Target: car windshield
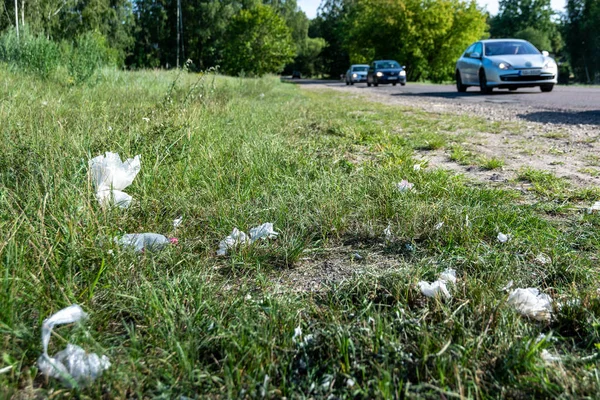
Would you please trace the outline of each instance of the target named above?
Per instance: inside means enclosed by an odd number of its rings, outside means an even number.
[[[508,55],[515,55],[536,54],[540,54],[539,50],[537,50],[534,46],[527,42],[515,41],[504,41],[500,42],[490,42],[485,44],[485,56]]]
[[[400,67],[398,63],[394,61],[383,61],[385,62],[381,62],[377,63],[376,68],[385,69],[399,69]]]
[[[364,72],[368,70],[368,66],[356,66],[351,69],[355,72]]]

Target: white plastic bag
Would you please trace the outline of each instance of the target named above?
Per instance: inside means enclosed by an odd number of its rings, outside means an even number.
[[[73,387],[77,385],[84,386],[92,382],[97,378],[102,375],[103,371],[109,368],[111,364],[106,356],[99,357],[96,353],[87,354],[81,347],[69,343],[66,348],[52,357],[48,356],[48,346],[52,331],[54,326],[63,324],[74,323],[86,318],[87,314],[83,311],[79,305],[72,305],[57,312],[43,322],[42,329],[42,336],[43,353],[38,359],[38,367],[43,375],[61,380],[68,387]]]
[[[238,228],[234,228],[231,234],[221,241],[217,253],[218,256],[225,256],[228,250],[240,245],[245,245],[251,242],[246,234],[242,231],[238,230]]]
[[[175,238],[168,238],[163,235],[155,233],[138,233],[136,234],[126,234],[119,238],[114,239],[116,243],[124,247],[131,247],[137,252],[141,252],[146,250],[155,251],[160,250],[169,244],[177,244],[178,240]]]
[[[546,294],[540,293],[538,289],[534,288],[518,288],[510,293],[507,302],[523,315],[540,321],[547,321],[551,319],[553,310],[551,297]]]
[[[510,239],[510,235],[505,234],[501,232],[499,232],[497,236],[497,240],[501,243],[505,243]]]
[[[248,235],[244,232],[235,227],[230,235],[229,235],[219,243],[219,248],[217,251],[217,256],[225,256],[228,250],[240,246],[244,246],[255,242],[261,239],[263,240],[276,238],[280,233],[273,231],[273,223],[265,223],[259,226],[251,228]]]
[[[395,185],[398,191],[403,192],[411,190],[414,186],[414,184],[409,182],[407,180],[403,180]]]
[[[88,161],[91,178],[96,189],[96,197],[102,206],[114,204],[122,208],[127,208],[131,204],[132,197],[122,191],[127,187],[130,186],[141,168],[140,156],[136,155],[133,159],[128,159],[123,162],[118,153],[106,152],[105,155],[100,155]]]
[[[417,282],[424,296],[430,297],[434,297],[439,294],[443,296],[444,298],[449,299],[452,297],[447,287],[447,283],[455,284],[457,279],[456,276],[456,271],[453,269],[447,269],[442,272],[437,280],[431,283],[424,281]]]

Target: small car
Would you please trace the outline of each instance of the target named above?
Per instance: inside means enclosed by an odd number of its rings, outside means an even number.
[[[365,64],[355,64],[350,66],[345,75],[345,79],[346,85],[354,85],[354,83],[362,82],[366,81],[367,74],[368,68],[369,70],[369,65]]]
[[[554,59],[550,57],[547,51],[540,51],[528,41],[517,39],[491,39],[479,41],[469,46],[457,62],[455,73],[457,92],[465,92],[469,86],[479,86],[481,93],[491,93],[496,88],[514,90],[525,87],[540,87],[541,92],[551,92],[558,81],[558,66]]]
[[[297,70],[294,70],[292,73],[292,79],[301,79],[302,77],[301,72]]]
[[[393,60],[379,60],[371,62],[367,75],[367,86],[377,86],[380,84],[387,84],[391,83],[394,87],[399,82],[403,87],[406,83],[406,74],[405,67],[400,65],[399,63]]]

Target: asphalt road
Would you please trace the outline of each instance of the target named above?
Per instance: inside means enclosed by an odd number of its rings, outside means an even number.
[[[369,87],[364,83],[354,84],[353,88],[367,94],[371,91],[387,95],[408,98],[431,99],[437,102],[449,102],[457,105],[464,104],[491,104],[505,105],[511,108],[527,109],[531,112],[536,110],[539,117],[537,122],[559,122],[558,120],[568,119],[571,123],[580,123],[600,125],[600,87],[566,86],[557,85],[551,93],[543,93],[537,88],[521,88],[513,92],[503,89],[496,89],[490,94],[482,95],[477,87],[470,87],[466,93],[458,93],[454,85],[441,85],[414,83],[409,82],[404,86],[381,85],[377,87]],[[326,87],[345,87],[345,82],[302,79],[304,80],[287,80],[297,84],[317,84]]]

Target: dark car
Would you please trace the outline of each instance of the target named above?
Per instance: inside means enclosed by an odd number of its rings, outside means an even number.
[[[371,84],[377,86],[380,84],[391,84],[395,86],[399,82],[403,87],[406,83],[406,73],[403,66],[402,66],[397,62],[393,60],[379,60],[371,63],[367,75],[367,84],[370,88]]]
[[[292,73],[292,79],[301,79],[302,77],[301,72],[296,70],[295,69]]]

